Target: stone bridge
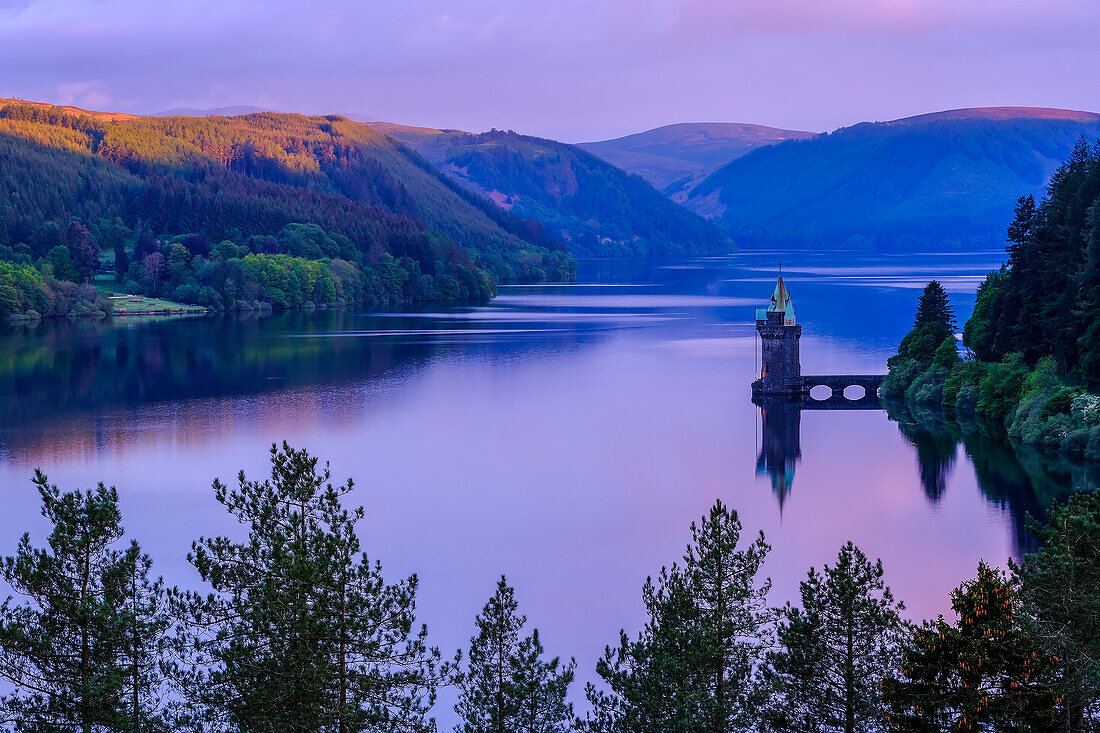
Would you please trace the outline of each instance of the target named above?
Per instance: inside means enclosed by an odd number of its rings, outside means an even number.
[[[802,375],[801,380],[801,408],[811,410],[817,409],[826,410],[865,410],[882,409],[877,392],[886,375]],[[815,399],[811,394],[812,389],[819,386],[829,387],[831,395],[823,399]],[[844,395],[845,388],[856,386],[863,388],[863,395],[855,399],[850,399]]]

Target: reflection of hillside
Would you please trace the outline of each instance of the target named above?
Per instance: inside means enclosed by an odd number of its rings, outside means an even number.
[[[1035,549],[1035,539],[1027,530],[1027,515],[1042,519],[1047,508],[1054,502],[1063,499],[1075,490],[1094,490],[1100,487],[1100,466],[1072,459],[1008,441],[1004,436],[993,434],[976,424],[961,426],[953,421],[945,421],[940,414],[924,412],[914,417],[905,408],[892,404],[887,411],[902,433],[916,448],[922,483],[929,498],[935,503],[941,499],[946,486],[946,475],[961,443],[975,470],[978,487],[987,500],[1008,512],[1012,525],[1014,554],[1018,557]]]
[[[452,330],[434,335],[425,319],[411,316],[365,316],[348,309],[135,324],[122,321],[60,320],[9,329],[0,340],[0,451],[8,454],[69,455],[164,439],[176,444],[192,439],[210,440],[226,429],[226,412],[240,410],[239,419],[260,423],[332,421],[362,408],[356,397],[340,396],[348,388],[410,369],[450,347],[516,352],[531,346],[524,338],[456,339]],[[155,412],[172,421],[154,431],[136,429],[130,422],[135,413],[172,403],[191,403],[187,409]],[[579,335],[567,325],[557,324],[553,334],[540,333],[540,339],[575,340]],[[284,400],[243,400],[239,398],[267,394],[286,395]],[[488,336],[494,332],[494,323],[466,324],[462,328],[484,329]]]

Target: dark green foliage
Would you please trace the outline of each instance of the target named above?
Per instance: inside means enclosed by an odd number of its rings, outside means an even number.
[[[371,564],[361,551],[354,525],[363,517],[362,509],[347,511],[341,503],[353,483],[332,487],[327,467],[318,471],[317,459],[286,445],[271,448],[271,478],[264,482],[247,481],[242,471],[236,491],[214,481],[215,496],[248,531],[247,541],[237,542],[225,537],[197,539],[188,558],[214,593],[176,595],[180,611],[192,625],[181,646],[190,664],[180,671],[198,719],[226,723],[237,731],[433,731],[435,726],[427,714],[447,667],[439,667],[439,651],[426,645],[427,628],[415,626],[416,575],[394,585],[384,583],[380,563]]]
[[[586,730],[605,733],[661,731],[671,733],[734,731],[753,725],[760,715],[761,691],[756,684],[756,675],[771,628],[774,614],[765,607],[770,581],[756,581],[769,547],[761,534],[744,549],[737,549],[742,527],[736,513],[718,501],[701,523],[692,525],[692,540],[680,566],[662,569],[656,584],[648,579],[642,593],[650,619],[635,641],[621,631],[618,648],[608,648],[596,668],[608,691],[590,684],[585,690],[593,709],[585,723]]]
[[[72,265],[75,271],[77,281],[87,284],[99,269],[99,247],[86,226],[74,220],[69,226],[66,235],[68,251],[72,258]]]
[[[976,300],[972,316],[967,320],[963,330],[963,343],[981,358],[989,358],[994,352],[994,340],[996,336],[996,324],[1000,316],[1000,311],[1003,304],[1000,289],[1007,277],[1007,270],[1004,266],[1000,271],[991,271],[977,288]]]
[[[574,676],[575,662],[563,666],[557,657],[546,661],[537,628],[531,635],[521,638],[520,634],[527,619],[519,613],[513,590],[502,575],[494,594],[475,621],[479,633],[471,639],[466,671],[457,678],[460,698],[454,709],[462,721],[455,729],[456,733],[563,733],[570,730],[574,717],[571,703],[567,702],[568,689]]]
[[[945,379],[942,397],[942,407],[949,413],[955,413],[961,416],[972,416],[977,408],[978,386],[988,370],[986,363],[978,360],[969,360],[956,363],[953,367],[949,376]],[[969,391],[964,395],[964,389]],[[973,399],[968,399],[971,394]]]
[[[1029,373],[1029,369],[1023,362],[1022,356],[1018,354],[1011,354],[1002,362],[989,364],[978,386],[979,394],[977,405],[977,411],[984,416],[999,423],[1003,424],[1019,401],[1022,389]]]
[[[850,542],[841,549],[834,567],[826,565],[821,575],[811,568],[807,579],[800,584],[801,608],[786,605],[777,629],[779,650],[769,654],[763,680],[771,695],[764,718],[765,730],[804,733],[839,731],[850,733],[875,729],[883,718],[880,683],[896,667],[898,638],[903,626],[899,613],[903,609],[885,585],[881,561],[872,562]]]
[[[984,731],[1033,733],[1058,730],[1057,713],[1058,697],[1050,685],[1049,660],[1039,654],[1021,627],[1017,588],[1002,572],[980,562],[977,576],[952,592],[952,608],[958,620],[951,625],[941,617],[914,630],[905,644],[899,674],[883,683],[883,696],[889,708],[888,720],[892,729],[924,733],[973,732]]]
[[[16,555],[0,560],[0,575],[24,601],[16,604],[10,597],[0,607],[0,676],[15,689],[0,701],[0,721],[13,723],[15,731],[133,731],[153,731],[161,729],[160,707],[164,681],[161,669],[168,623],[162,607],[161,583],[149,581],[150,560],[134,542],[125,550],[114,549],[123,536],[116,490],[100,484],[94,491],[62,493],[37,471],[34,482],[42,499],[42,513],[53,525],[46,549],[32,547],[28,534],[22,537]]]
[[[1100,144],[1091,147],[1083,137],[1063,165],[1054,173],[1045,196],[1038,206],[1030,195],[1018,200],[1014,218],[1008,230],[1009,260],[1006,268],[999,273],[991,273],[979,291],[977,306],[964,331],[967,344],[981,360],[995,361],[1017,351],[1029,365],[1048,355],[1053,356],[1059,369],[1096,388],[1100,383],[1100,294],[1100,239],[1096,225],[1100,220]]]
[[[77,315],[109,315],[111,311],[111,302],[93,287],[79,286],[75,283],[56,279],[43,273],[32,265],[0,261],[0,317],[27,317]]]
[[[628,174],[576,146],[499,130],[476,135],[462,132],[425,131],[419,128],[394,128],[393,134],[427,157],[445,173],[478,193],[485,194],[508,208],[511,213],[538,221],[550,232],[566,241],[572,254],[590,256],[653,255],[657,256],[723,254],[735,250],[731,241],[716,226],[668,200],[643,179]]]
[[[892,369],[907,360],[913,360],[926,367],[938,359],[937,366],[951,367],[955,362],[949,352],[954,349],[957,355],[954,333],[956,327],[954,311],[948,300],[946,292],[938,281],[932,280],[923,288],[919,301],[913,328],[903,339],[896,355],[889,360]]]
[[[948,333],[953,332],[956,326],[954,311],[950,304],[942,284],[933,279],[925,286],[919,299],[914,325],[914,329],[925,324],[932,324],[944,327]]]
[[[366,280],[386,253],[410,276],[426,279],[411,290],[428,299],[447,291],[459,298],[471,290],[468,282],[569,280],[576,266],[564,251],[535,228],[445,179],[419,156],[380,132],[348,120],[265,113],[234,118],[147,118],[104,120],[11,103],[0,110],[0,189],[6,194],[0,206],[0,245],[27,244],[34,259],[66,245],[73,269],[53,276],[81,281],[98,269],[98,249],[112,248],[121,275],[178,235],[192,256],[206,259],[208,244],[228,239],[258,255],[280,252],[263,246],[290,225],[314,226],[324,231],[323,248],[296,251],[302,239],[283,241],[291,252],[309,259],[343,259],[353,264]],[[118,241],[119,229],[134,231],[132,250]],[[381,300],[403,299],[409,292],[386,290]],[[441,287],[445,277],[458,280],[459,289]],[[228,294],[213,288],[224,301]],[[63,268],[65,258],[53,256]]]
[[[978,416],[986,426],[1005,429],[1010,437],[1091,457],[1100,457],[1100,414],[1096,397],[1075,383],[1100,384],[1089,372],[1096,331],[1094,324],[1100,320],[1100,302],[1094,294],[1100,286],[1100,245],[1090,254],[1097,233],[1093,223],[1100,208],[1100,143],[1094,149],[1082,139],[1053,177],[1046,196],[1038,206],[1030,195],[1019,198],[1008,232],[1010,262],[998,271],[990,272],[978,289],[974,311],[963,330],[963,341],[978,360],[961,360],[951,335],[955,320],[945,293],[938,283],[930,283],[922,294],[913,330],[902,340],[897,354],[889,360],[890,372],[882,387],[882,395],[916,405],[942,407],[950,416]]]
[[[791,141],[754,150],[701,179],[688,179],[665,189],[675,200],[716,222],[743,247],[796,248],[837,248],[919,251],[935,248],[970,250],[1002,246],[1005,224],[1012,219],[1014,202],[1023,193],[1039,193],[1060,161],[1065,160],[1082,133],[1090,140],[1100,139],[1100,116],[1068,112],[1050,116],[1010,110],[975,110],[942,113],[880,123],[863,123],[801,141]],[[1001,354],[1020,349],[1010,346]]]
[[[1045,524],[1031,522],[1030,527],[1042,543],[1038,552],[1025,557],[1019,566],[1013,566],[1021,584],[1024,624],[1041,655],[1052,658],[1059,691],[1065,696],[1065,730],[1075,733],[1086,730],[1085,711],[1093,707],[1100,698],[1100,493],[1073,495],[1067,503],[1051,508]]]
[[[962,360],[958,353],[958,347],[956,339],[952,335],[942,341],[934,353],[932,362],[934,366],[941,367],[950,370],[962,362]]]

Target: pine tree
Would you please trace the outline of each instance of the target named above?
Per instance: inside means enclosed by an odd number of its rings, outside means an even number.
[[[941,617],[914,630],[904,646],[900,675],[885,680],[882,693],[890,711],[886,719],[894,730],[975,733],[980,731],[1052,733],[1058,729],[1057,714],[1058,696],[1051,687],[1049,668],[1052,660],[1039,654],[1020,626],[1018,590],[1000,571],[992,568],[980,562],[976,578],[965,583],[952,592],[952,606],[958,621],[952,626]]]
[[[86,284],[97,272],[99,265],[99,251],[98,244],[86,226],[81,223],[74,221],[69,225],[66,235],[66,240],[79,281]]]
[[[953,308],[950,304],[945,290],[940,282],[932,280],[925,286],[920,297],[914,324],[914,329],[926,324],[932,324],[943,326],[950,334],[957,327]]]
[[[1085,710],[1094,706],[1100,698],[1100,494],[1075,494],[1066,504],[1051,508],[1046,524],[1031,523],[1031,528],[1041,542],[1039,551],[1025,557],[1021,564],[1013,567],[1021,584],[1024,625],[1042,655],[1055,658],[1054,672],[1065,700],[1065,730],[1073,733],[1086,730]]]
[[[1034,197],[1029,194],[1019,198],[1015,208],[1013,221],[1009,225],[1006,238],[1010,244],[1007,249],[1010,255],[1010,261],[1016,257],[1030,241],[1038,214]]]
[[[752,726],[759,714],[760,691],[754,683],[774,616],[765,603],[771,580],[756,581],[769,549],[762,534],[744,549],[737,549],[742,527],[739,518],[719,501],[700,522],[691,525],[692,539],[683,558],[683,566],[663,569],[656,584],[648,579],[642,595],[651,619],[634,642],[622,631],[618,649],[608,648],[596,668],[610,691],[589,685],[586,691],[593,708],[585,724],[588,730],[606,732],[647,731],[724,733]]]
[[[467,670],[457,679],[461,697],[454,708],[462,722],[455,729],[456,733],[557,733],[569,730],[574,717],[572,707],[566,698],[574,673],[575,664],[562,665],[557,657],[548,661],[543,659],[544,652],[537,629],[521,640],[520,633],[527,619],[519,613],[513,590],[502,575],[495,593],[475,621],[479,633],[471,639]]]
[[[148,581],[150,562],[135,543],[124,553],[112,548],[123,536],[116,491],[101,484],[93,491],[62,493],[39,471],[33,480],[43,501],[42,514],[53,524],[47,549],[32,548],[28,534],[22,537],[15,555],[0,560],[0,575],[26,602],[14,605],[11,597],[0,607],[0,676],[15,688],[3,701],[0,710],[17,731],[150,731],[159,723],[162,647],[167,620],[154,600],[161,584]]]
[[[163,580],[150,581],[151,558],[142,552],[137,542],[132,542],[121,558],[116,571],[119,576],[115,581],[121,588],[119,665],[123,676],[122,704],[127,724],[124,730],[134,733],[141,733],[164,730],[166,726],[165,707],[168,699],[166,661],[171,652],[168,634],[171,626]]]
[[[339,733],[366,731],[432,731],[436,724],[428,715],[438,684],[446,679],[449,667],[439,665],[439,650],[427,646],[427,627],[415,628],[416,575],[396,584],[386,584],[379,563],[371,564],[361,549],[354,525],[363,517],[362,507],[350,512],[342,507],[342,498],[353,489],[353,481],[333,488],[328,467],[318,470],[317,459],[286,444],[271,447],[271,478],[265,482],[248,481],[242,471],[236,491],[215,480],[215,496],[249,532],[242,544],[225,537],[197,539],[188,558],[214,592],[210,595],[173,594],[180,613],[189,618],[191,627],[179,647],[189,655],[181,676],[196,716],[226,723],[238,731],[331,731]]]
[[[786,605],[777,632],[780,649],[770,654],[764,677],[771,694],[765,717],[767,730],[807,733],[818,731],[872,731],[883,719],[880,683],[897,665],[897,644],[903,625],[900,615],[903,605],[895,600],[883,580],[882,561],[870,562],[861,550],[849,542],[841,549],[834,567],[825,566],[822,575],[812,569],[800,586],[802,608]]]

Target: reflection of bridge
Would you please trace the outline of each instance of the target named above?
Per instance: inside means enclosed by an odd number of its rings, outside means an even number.
[[[816,401],[808,392],[801,395],[787,396],[754,396],[753,403],[760,408],[761,432],[762,439],[756,467],[757,474],[768,474],[782,511],[784,503],[791,490],[797,464],[801,458],[800,438],[801,412],[805,410],[877,410],[882,409],[876,390],[869,390],[865,384],[858,384],[864,387],[865,393],[857,399],[847,399],[842,390],[834,388],[830,397]],[[821,381],[813,385],[831,386]],[[854,381],[844,386],[853,386]]]

